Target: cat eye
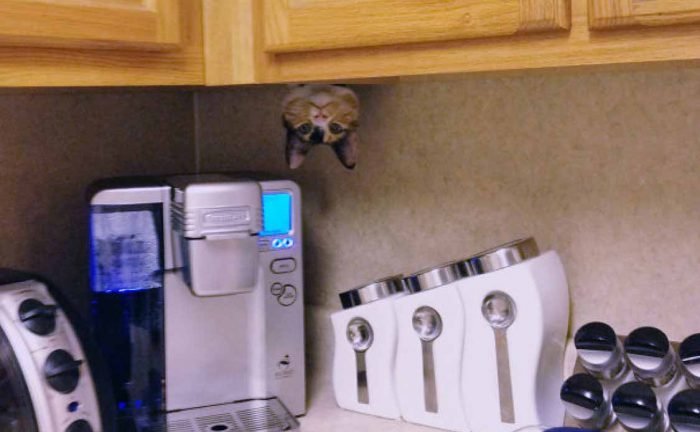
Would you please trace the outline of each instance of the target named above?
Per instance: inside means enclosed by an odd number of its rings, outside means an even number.
[[[339,124],[334,122],[330,124],[329,129],[331,133],[335,134],[339,134],[343,132],[344,130],[344,128]]]
[[[304,123],[297,128],[297,130],[299,133],[304,135],[310,133],[312,128],[312,127],[310,123]]]

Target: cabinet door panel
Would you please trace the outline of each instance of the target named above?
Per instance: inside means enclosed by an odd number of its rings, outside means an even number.
[[[11,46],[51,46],[81,48],[117,48],[159,50],[176,48],[181,42],[181,31],[180,2],[197,0],[0,0],[0,45]]]
[[[696,23],[700,22],[700,0],[589,0],[589,26],[593,29],[607,29],[634,26],[658,26],[679,24]]]
[[[264,48],[266,52],[276,53],[359,47],[504,36],[522,32],[567,29],[570,24],[569,0],[264,0]]]

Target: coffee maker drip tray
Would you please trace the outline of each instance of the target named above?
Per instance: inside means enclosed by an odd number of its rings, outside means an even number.
[[[299,429],[299,422],[287,409],[277,397],[266,399],[260,399],[179,411],[164,414],[158,420],[151,417],[136,420],[138,425],[136,429],[141,432],[279,432]]]

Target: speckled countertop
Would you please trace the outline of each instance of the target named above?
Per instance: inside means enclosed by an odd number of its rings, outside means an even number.
[[[415,425],[398,420],[392,420],[348,411],[337,407],[332,392],[332,386],[320,394],[310,406],[306,416],[299,418],[301,426],[300,430],[304,432],[325,432],[329,431],[340,432],[375,431],[390,432],[435,432],[436,429]]]

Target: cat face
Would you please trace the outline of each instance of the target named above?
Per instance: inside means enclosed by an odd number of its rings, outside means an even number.
[[[341,162],[346,168],[353,169],[356,163],[358,141],[356,130],[358,124],[359,102],[353,91],[344,87],[329,85],[306,85],[293,88],[283,102],[283,122],[287,130],[287,144],[286,151],[287,161],[291,169],[298,168],[303,162],[306,155],[314,146],[323,145],[332,146]]]

